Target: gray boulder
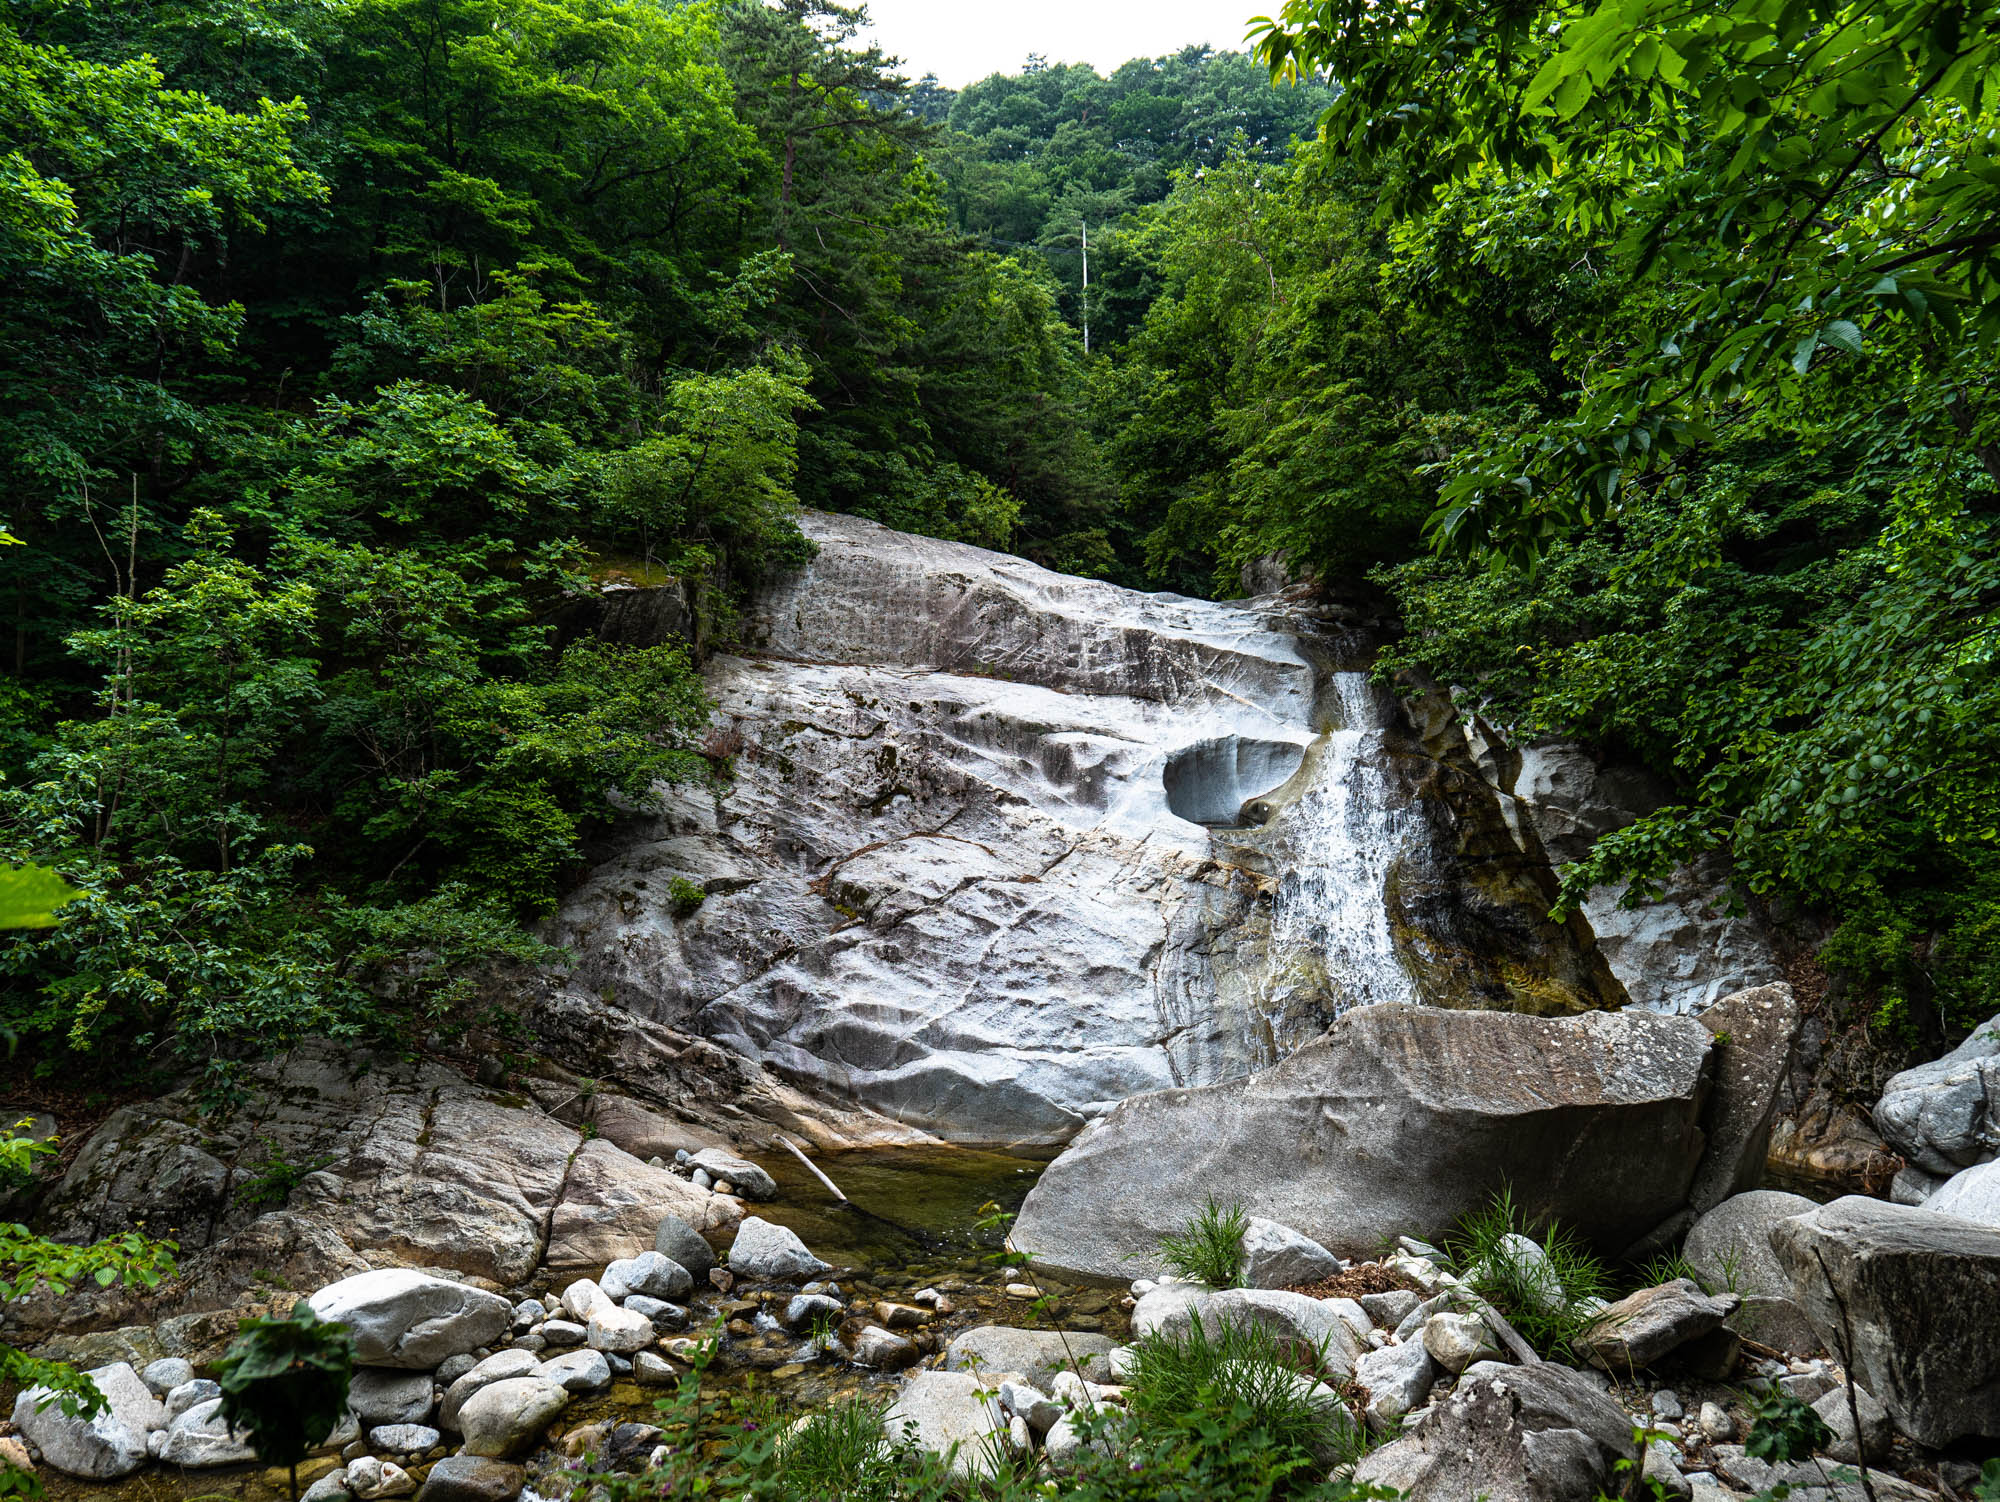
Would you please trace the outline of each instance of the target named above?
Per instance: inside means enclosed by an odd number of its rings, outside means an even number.
[[[1899,1429],[1926,1445],[1942,1446],[1964,1437],[2000,1438],[2000,1230],[1921,1209],[1851,1195],[1773,1227],[1771,1240],[1804,1308],[1830,1351],[1841,1357],[1851,1377],[1881,1401]]]
[[[1259,1216],[1250,1216],[1242,1238],[1242,1277],[1246,1286],[1259,1289],[1282,1289],[1317,1283],[1342,1271],[1345,1265],[1342,1260],[1313,1239],[1278,1222]]]
[[[1701,1014],[1700,1021],[1717,1039],[1716,1092],[1703,1124],[1708,1139],[1690,1196],[1690,1209],[1699,1216],[1735,1195],[1754,1189],[1762,1177],[1781,1088],[1789,1071],[1802,1017],[1789,983],[1777,982],[1734,993]]]
[[[596,1350],[579,1350],[563,1354],[535,1367],[530,1375],[558,1383],[573,1394],[592,1394],[606,1390],[612,1385],[613,1375],[605,1354]]]
[[[1370,1428],[1385,1433],[1399,1429],[1404,1416],[1423,1404],[1440,1372],[1420,1339],[1363,1352],[1355,1367],[1354,1381],[1367,1394],[1362,1415]]]
[[[893,1443],[908,1437],[923,1451],[950,1457],[951,1472],[963,1478],[988,1478],[995,1475],[1005,1454],[1010,1424],[995,1395],[1004,1381],[1019,1380],[1019,1373],[992,1373],[978,1376],[956,1371],[924,1371],[909,1379],[883,1418],[884,1433]]]
[[[157,1457],[164,1464],[191,1469],[200,1469],[242,1464],[255,1460],[256,1455],[247,1438],[232,1431],[221,1415],[222,1398],[217,1397],[195,1405],[173,1420],[164,1433]]]
[[[1581,1373],[1549,1362],[1523,1368],[1483,1362],[1468,1369],[1454,1391],[1419,1422],[1410,1435],[1373,1451],[1356,1466],[1353,1480],[1395,1489],[1409,1502],[1466,1502],[1474,1497],[1494,1502],[1592,1502],[1601,1495],[1622,1500],[1634,1496],[1642,1460],[1630,1416]]]
[[[447,1389],[439,1408],[439,1422],[447,1429],[457,1430],[460,1409],[472,1395],[485,1387],[506,1379],[532,1375],[539,1364],[536,1354],[525,1350],[509,1349],[500,1351],[482,1361],[454,1380]]]
[[[1790,1354],[1803,1355],[1819,1347],[1818,1337],[1800,1304],[1794,1299],[1791,1281],[1771,1245],[1770,1231],[1778,1222],[1817,1209],[1816,1203],[1802,1196],[1771,1190],[1754,1190],[1731,1197],[1702,1216],[1690,1230],[1682,1254],[1708,1287],[1731,1290],[1743,1300],[1730,1322],[1741,1334]]]
[[[533,1447],[550,1424],[563,1412],[570,1400],[570,1392],[559,1383],[532,1376],[504,1379],[479,1389],[464,1402],[457,1415],[466,1454],[504,1459],[514,1457]]]
[[[694,1280],[689,1271],[657,1250],[648,1250],[635,1257],[611,1262],[599,1283],[606,1296],[616,1301],[622,1301],[632,1293],[664,1300],[683,1298],[693,1290]]]
[[[1574,1344],[1592,1364],[1617,1375],[1649,1367],[1683,1347],[1717,1330],[1741,1303],[1736,1294],[1707,1295],[1691,1280],[1683,1278],[1637,1292],[1607,1307]]]
[[[754,1200],[767,1201],[777,1198],[777,1185],[769,1173],[759,1166],[723,1148],[711,1147],[692,1154],[690,1161],[693,1166],[705,1170],[716,1180],[729,1182],[740,1197]]]
[[[1632,1011],[1559,1018],[1385,1004],[1347,1011],[1325,1036],[1259,1074],[1203,1088],[1164,1090],[1126,1100],[1094,1123],[1046,1171],[1029,1194],[1014,1228],[1012,1243],[1044,1267],[1094,1279],[1157,1275],[1159,1238],[1188,1222],[1212,1195],[1296,1228],[1342,1255],[1368,1256],[1394,1234],[1442,1236],[1504,1184],[1534,1188],[1524,1208],[1531,1219],[1558,1218],[1607,1250],[1623,1251],[1684,1209],[1706,1144],[1700,1118],[1709,1087],[1711,1036],[1697,1020]]]
[[[1115,1342],[1101,1333],[1078,1331],[1030,1330],[991,1325],[974,1327],[955,1337],[946,1348],[944,1367],[948,1372],[1015,1373],[1027,1384],[1046,1392],[1058,1372],[1082,1367],[1082,1375],[1092,1380],[1093,1358],[1101,1358],[1115,1347]]]
[[[131,1474],[146,1463],[148,1433],[165,1422],[164,1408],[129,1363],[119,1362],[84,1373],[108,1405],[91,1419],[64,1415],[58,1395],[45,1388],[28,1388],[17,1397],[11,1415],[16,1431],[40,1451],[46,1464],[68,1475],[90,1479],[111,1479]]]
[[[669,1214],[661,1218],[655,1230],[654,1250],[683,1267],[696,1279],[702,1279],[718,1263],[713,1250],[695,1227],[677,1215]]]
[[[180,1357],[166,1357],[152,1361],[140,1372],[141,1380],[154,1395],[163,1399],[173,1390],[193,1380],[195,1375],[192,1363]]]
[[[840,1300],[824,1294],[801,1293],[792,1297],[786,1305],[782,1321],[786,1328],[798,1332],[808,1331],[816,1320],[837,1320],[844,1308]]]
[[[645,1348],[653,1343],[656,1333],[652,1320],[647,1315],[608,1303],[601,1303],[590,1312],[587,1328],[587,1343],[593,1350],[610,1353],[628,1354]]]
[[[1890,1453],[1894,1435],[1892,1422],[1885,1408],[1863,1387],[1843,1384],[1826,1393],[1811,1406],[1832,1432],[1833,1437],[1826,1447],[1826,1453],[1835,1460],[1850,1463],[1878,1463]]]
[[[358,1367],[354,1372],[349,1389],[348,1406],[362,1424],[370,1426],[420,1423],[429,1417],[433,1402],[432,1376],[428,1371],[407,1371],[390,1368]]]
[[[688,1314],[686,1308],[668,1301],[641,1294],[631,1294],[624,1299],[623,1308],[647,1317],[657,1330],[662,1332],[683,1329],[688,1325]]]
[[[181,1384],[167,1393],[164,1400],[164,1414],[168,1422],[198,1403],[220,1396],[220,1386],[212,1380],[196,1378]]]
[[[772,1281],[806,1279],[828,1270],[831,1266],[813,1255],[794,1231],[754,1216],[745,1219],[738,1229],[729,1254],[729,1269],[741,1276]]]
[[[526,1472],[522,1467],[479,1456],[458,1454],[445,1457],[433,1466],[417,1496],[420,1502],[515,1502],[526,1484]]]
[[[1954,1050],[1939,1059],[1899,1073],[1889,1080],[1873,1114],[1877,1130],[1915,1169],[1946,1177],[2000,1154],[2000,1016],[1986,1022]]]
[[[354,1336],[357,1363],[410,1370],[432,1370],[447,1358],[496,1342],[512,1325],[513,1304],[499,1295],[408,1269],[378,1269],[342,1280],[318,1291],[308,1301],[318,1319],[347,1324]]]
[[[440,1443],[442,1438],[439,1429],[415,1422],[377,1426],[369,1431],[368,1444],[379,1453],[405,1456],[422,1454]]]
[[[1944,1182],[1921,1202],[1925,1208],[1963,1220],[1990,1226],[2000,1226],[2000,1160],[1993,1160],[1962,1170]]]
[[[894,1371],[911,1366],[921,1359],[922,1353],[914,1343],[905,1337],[874,1324],[867,1324],[855,1335],[852,1345],[853,1360],[859,1365],[874,1370]]]
[[[1478,1363],[1505,1359],[1497,1336],[1478,1314],[1444,1311],[1431,1315],[1423,1324],[1421,1347],[1438,1366],[1455,1375]]]

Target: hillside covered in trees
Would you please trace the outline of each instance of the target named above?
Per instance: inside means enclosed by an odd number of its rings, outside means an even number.
[[[0,462],[8,479],[0,583],[14,625],[0,712],[7,857],[55,867],[84,895],[6,948],[7,1022],[51,1068],[201,1070],[226,1094],[243,1059],[295,1035],[391,1032],[472,1008],[482,961],[540,955],[532,933],[621,799],[728,774],[687,652],[560,641],[559,608],[595,579],[685,580],[715,640],[748,582],[805,557],[798,507],[837,510],[1136,586],[1227,597],[1257,560],[1387,600],[1405,627],[1386,666],[1426,671],[1510,737],[1579,736],[1670,778],[1675,802],[1602,843],[1571,884],[1650,879],[1696,852],[1727,850],[1744,892],[1834,934],[1823,954],[1896,1029],[1946,1034],[1991,1011],[2000,980],[2000,390],[2000,176],[1993,7],[1736,3],[1665,21],[1644,4],[1384,7],[1367,26],[1296,0],[1252,55],[1195,51],[1097,72],[1039,61],[952,92],[858,42],[862,14],[818,0],[662,5],[655,0],[23,1],[0,24]]]

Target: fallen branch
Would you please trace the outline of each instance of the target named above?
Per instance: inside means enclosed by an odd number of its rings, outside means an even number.
[[[847,1197],[831,1179],[822,1171],[793,1143],[781,1134],[774,1134],[776,1140],[793,1154],[830,1192],[839,1202],[848,1203]]]

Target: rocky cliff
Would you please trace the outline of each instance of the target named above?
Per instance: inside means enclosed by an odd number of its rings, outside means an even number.
[[[577,955],[572,990],[716,1040],[798,1084],[959,1142],[1058,1145],[1115,1102],[1148,1090],[1212,1083],[1277,1063],[1355,1003],[1401,1000],[1569,1014],[1626,1000],[1584,925],[1547,922],[1552,877],[1538,841],[1520,836],[1463,741],[1365,681],[1366,637],[1284,597],[1215,604],[1056,575],[1013,557],[893,532],[852,518],[812,516],[816,561],[761,593],[740,625],[741,647],[708,662],[720,746],[735,751],[734,782],[721,794],[682,792],[629,830],[561,909],[553,937]]]

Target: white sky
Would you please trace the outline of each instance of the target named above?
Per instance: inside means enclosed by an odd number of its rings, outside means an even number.
[[[1029,53],[1042,53],[1052,62],[1088,62],[1105,74],[1133,57],[1165,55],[1191,43],[1206,43],[1220,50],[1240,50],[1250,16],[1278,11],[1283,0],[868,0],[873,37],[886,51],[903,59],[905,71],[913,80],[933,71],[945,86],[959,87],[997,72],[1017,72]]]

